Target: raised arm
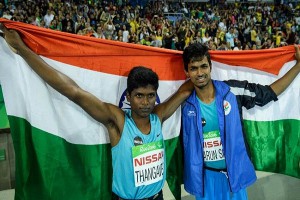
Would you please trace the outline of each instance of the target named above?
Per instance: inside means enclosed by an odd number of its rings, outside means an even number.
[[[183,102],[185,100],[189,97],[194,88],[194,87],[193,83],[189,80],[188,80],[180,86],[180,88],[169,98],[164,102],[156,106],[154,110],[154,113],[156,113],[160,119],[162,123],[170,117]]]
[[[82,89],[71,79],[67,76],[60,72],[56,70],[49,65],[42,59],[30,49],[26,46],[17,32],[13,30],[9,30],[2,26],[1,28],[4,33],[4,37],[6,41],[29,65],[40,77],[52,87],[60,93],[68,98],[72,101],[77,104],[81,107],[90,115],[96,120],[104,124],[108,128],[112,125],[120,128],[123,127],[124,116],[123,111],[114,105],[103,102],[93,95]],[[111,138],[111,132],[110,135]]]
[[[296,63],[285,75],[270,85],[270,86],[276,94],[277,96],[281,94],[286,89],[299,73],[300,71],[300,53],[299,46],[295,45],[295,49],[296,53],[295,52]]]

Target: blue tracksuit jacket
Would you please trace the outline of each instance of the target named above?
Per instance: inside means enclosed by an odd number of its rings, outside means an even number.
[[[277,96],[269,86],[265,86],[249,83],[246,81],[228,80],[230,81],[212,81],[216,90],[215,94],[220,134],[227,167],[228,178],[230,187],[233,192],[236,192],[243,188],[245,188],[252,184],[256,181],[256,176],[254,168],[247,153],[243,135],[242,116],[242,105],[248,109],[253,107],[256,105],[263,106],[272,100],[277,101]],[[203,196],[204,181],[203,170],[203,140],[200,105],[199,106],[195,90],[182,106],[183,126],[184,160],[184,185],[187,192],[197,196]]]

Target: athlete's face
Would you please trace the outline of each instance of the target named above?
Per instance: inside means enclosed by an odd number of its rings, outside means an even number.
[[[191,80],[195,86],[201,89],[204,88],[211,83],[211,66],[210,66],[206,56],[203,56],[205,57],[201,60],[191,61],[188,65],[188,71],[185,71],[186,74]]]
[[[129,95],[127,92],[127,101],[130,102],[132,113],[133,117],[139,117],[143,118],[148,117],[153,110],[155,105],[156,97],[156,91],[153,86],[149,85],[145,87],[140,87],[136,89],[134,89]]]

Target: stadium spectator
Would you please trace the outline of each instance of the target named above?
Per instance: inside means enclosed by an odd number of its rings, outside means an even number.
[[[48,8],[47,13],[44,17],[45,27],[48,28],[49,27],[51,22],[54,18],[54,16],[50,9],[49,10]]]
[[[292,7],[289,5],[280,5],[268,3],[253,3],[249,2],[237,3],[229,3],[225,4],[221,2],[212,4],[200,2],[185,2],[184,4],[173,2],[142,1],[137,5],[131,1],[104,2],[89,0],[91,1],[10,1],[5,5],[0,3],[0,16],[7,19],[27,23],[46,28],[92,37],[96,37],[95,31],[101,26],[105,39],[120,40],[127,42],[148,45],[152,42],[151,36],[146,39],[146,36],[155,35],[155,40],[160,40],[162,48],[182,50],[192,43],[206,43],[211,50],[212,43],[208,43],[208,38],[215,43],[217,49],[225,49],[230,50],[240,44],[238,48],[243,47],[251,49],[255,44],[257,48],[274,48],[286,45],[295,44],[299,43],[300,31],[300,4],[294,3]],[[231,45],[224,48],[223,40]],[[90,26],[92,30],[88,30]]]

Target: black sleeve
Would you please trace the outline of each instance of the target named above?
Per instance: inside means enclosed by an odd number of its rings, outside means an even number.
[[[248,81],[229,80],[227,81],[223,81],[230,86],[230,89],[232,93],[236,95],[237,101],[238,101],[240,105],[238,106],[244,107],[248,109],[252,108],[256,105],[260,106],[264,106],[265,105],[271,101],[278,101],[277,96],[270,86],[266,85],[262,85],[253,83],[249,83]]]

